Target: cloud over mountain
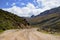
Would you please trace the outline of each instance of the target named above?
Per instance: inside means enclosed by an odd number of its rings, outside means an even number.
[[[28,2],[27,4],[21,3],[26,6],[22,7],[16,6],[16,3],[13,3],[13,6],[9,8],[3,8],[3,9],[13,13],[19,15],[19,16],[23,16],[28,17],[29,16],[30,17],[32,15],[37,15],[46,10],[48,10],[52,8],[54,8],[60,6],[60,0],[34,0],[33,2],[35,3]],[[34,5],[37,4],[36,6]],[[21,5],[21,4],[20,3],[20,5]]]

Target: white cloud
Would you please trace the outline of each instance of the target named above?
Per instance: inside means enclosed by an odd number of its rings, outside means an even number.
[[[40,1],[42,4],[41,3],[42,7],[43,8],[37,8],[31,3],[26,4],[26,6],[27,7],[23,7],[21,8],[17,6],[16,7],[14,2],[13,4],[13,7],[4,9],[5,10],[6,10],[15,14],[20,15],[18,16],[23,16],[28,17],[29,15],[29,17],[34,14],[35,15],[37,15],[46,10],[48,10],[52,8],[60,6],[60,0],[37,0],[38,6],[37,7],[41,6],[40,5]],[[21,4],[25,5],[24,3]],[[34,1],[35,3],[35,0]]]
[[[15,6],[16,4],[17,3],[13,3],[12,6]]]
[[[37,2],[39,5],[40,7],[40,1],[42,4],[43,8],[48,9],[49,9],[60,6],[60,0],[37,0]]]
[[[22,8],[15,6],[14,6],[11,8],[2,9],[10,12],[11,12],[20,16],[25,16],[25,17],[29,16],[29,18],[32,14],[37,15],[39,12],[40,14],[40,9],[36,9],[36,8],[33,4],[29,3],[26,5],[27,6]]]
[[[35,6],[33,4],[29,3],[27,5],[28,8],[35,9]]]

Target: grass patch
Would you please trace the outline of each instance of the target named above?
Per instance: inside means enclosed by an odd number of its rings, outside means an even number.
[[[4,32],[4,30],[0,30],[0,34]]]
[[[43,30],[37,29],[37,31],[47,34],[51,34],[56,36],[60,36],[60,31],[59,33],[57,32],[53,33],[55,32],[50,33],[52,32],[48,32]]]

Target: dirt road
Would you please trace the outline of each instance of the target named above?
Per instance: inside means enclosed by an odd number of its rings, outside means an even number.
[[[0,40],[60,40],[60,36],[55,36],[48,34],[46,34],[36,31],[36,29],[34,28],[30,29],[26,29],[16,30],[10,30],[6,31],[0,35]]]

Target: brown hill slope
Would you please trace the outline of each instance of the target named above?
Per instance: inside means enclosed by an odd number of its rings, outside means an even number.
[[[27,19],[27,20],[30,24],[31,26],[35,26],[40,27],[40,29],[52,32],[52,31],[55,32],[60,32],[60,7],[56,8],[43,12],[41,15],[38,15],[34,17]],[[45,15],[44,16],[44,14],[45,14]]]

